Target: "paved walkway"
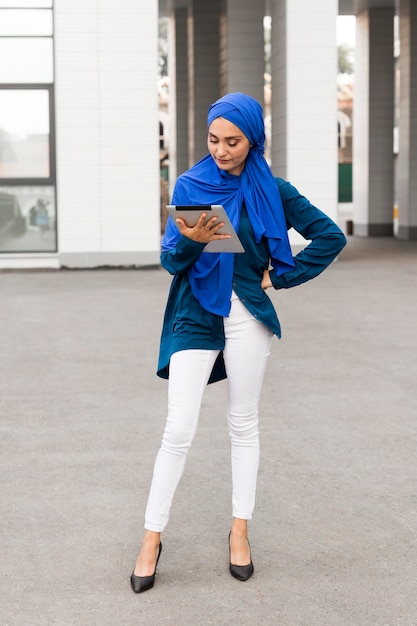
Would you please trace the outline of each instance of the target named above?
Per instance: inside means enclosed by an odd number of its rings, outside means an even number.
[[[230,522],[230,487],[228,437],[224,417],[226,382],[207,387],[200,426],[173,508],[154,589],[136,597],[128,584],[142,533],[142,520],[153,464],[165,420],[166,383],[154,375],[163,310],[170,278],[163,270],[118,270],[0,273],[1,313],[0,387],[2,543],[0,553],[1,586],[0,621],[1,626],[203,626],[207,625],[268,626],[405,626],[417,624],[416,574],[417,570],[417,244],[387,239],[365,240],[350,238],[348,247],[325,274],[300,288],[272,293],[283,327],[283,340],[274,342],[261,403],[262,454],[256,514],[249,527],[256,575],[243,584],[228,575],[227,535]]]

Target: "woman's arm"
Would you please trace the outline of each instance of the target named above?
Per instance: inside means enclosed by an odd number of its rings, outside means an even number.
[[[199,258],[206,244],[204,243],[194,241],[184,236],[180,236],[174,248],[162,248],[160,259],[162,265],[171,275],[185,273]]]
[[[291,270],[277,277],[275,270],[270,270],[269,275],[272,285],[275,289],[292,287],[303,283],[317,276],[328,267],[347,243],[345,235],[334,221],[316,207],[310,203],[308,199],[301,195],[293,185],[281,179],[277,179],[278,187],[282,200],[288,228],[292,227],[306,239],[312,241],[309,245],[294,257],[295,267]]]

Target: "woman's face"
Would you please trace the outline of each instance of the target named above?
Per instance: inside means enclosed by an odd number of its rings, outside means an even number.
[[[220,169],[234,175],[240,175],[244,168],[246,159],[250,149],[251,145],[248,139],[238,127],[226,119],[220,117],[213,120],[208,131],[208,149],[211,155]]]

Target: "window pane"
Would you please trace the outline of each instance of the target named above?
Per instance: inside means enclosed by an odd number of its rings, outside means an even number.
[[[0,9],[0,36],[26,36],[30,35],[47,36],[52,36],[53,32],[52,14],[52,10],[14,10]]]
[[[27,8],[31,7],[36,8],[47,8],[52,7],[53,3],[52,0],[0,0],[0,8],[3,7],[9,8],[12,7],[18,7],[16,8],[22,7]]]
[[[53,51],[52,38],[25,38],[0,39],[0,83],[53,83]]]
[[[23,90],[0,90],[0,178],[48,178],[50,174],[49,151],[49,96],[47,90]]]
[[[0,253],[7,252],[56,252],[56,219],[55,196],[54,188],[42,186],[36,187],[0,187]]]

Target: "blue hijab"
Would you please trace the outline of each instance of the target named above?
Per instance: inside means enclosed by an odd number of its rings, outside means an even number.
[[[208,128],[215,118],[221,117],[236,125],[245,135],[252,146],[249,151],[241,176],[232,175],[218,168],[212,156],[208,154],[177,179],[172,199],[172,204],[197,205],[223,204],[236,231],[238,232],[241,206],[245,205],[257,243],[265,236],[268,242],[272,266],[278,275],[282,274],[295,266],[288,238],[285,217],[281,200],[273,174],[263,155],[265,135],[262,107],[255,99],[243,93],[231,93],[221,98],[208,108]],[[203,253],[188,272],[192,293],[206,310],[224,317],[229,315],[234,261],[234,253]],[[162,244],[162,251],[173,249],[181,235],[173,219],[169,218]]]

